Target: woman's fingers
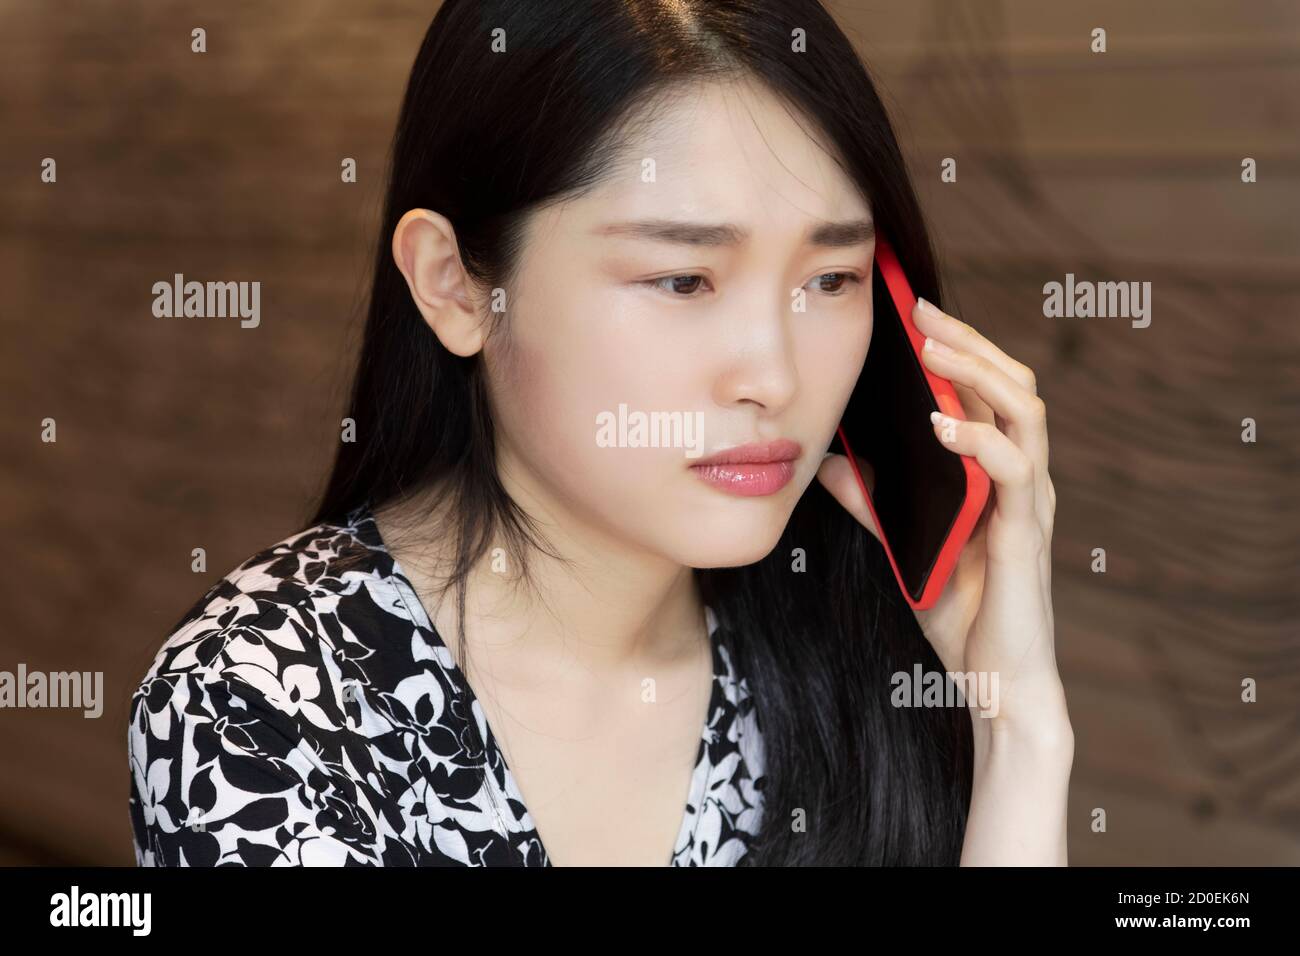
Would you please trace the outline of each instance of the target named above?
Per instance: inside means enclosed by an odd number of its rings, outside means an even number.
[[[984,422],[958,420],[934,411],[931,418],[936,436],[953,452],[975,458],[995,485],[998,511],[1012,523],[1023,523],[1039,530],[1040,524],[1036,503],[1038,497],[1034,465],[1025,453],[1005,434],[995,426]],[[990,535],[988,542],[990,556],[1009,558],[1017,556],[1008,554],[994,555],[999,546]]]
[[[995,420],[994,412],[979,396],[975,390],[959,382],[952,382],[965,416],[967,419],[983,421],[993,424]]]
[[[913,319],[922,334],[939,340],[958,350],[978,356],[997,366],[1010,378],[1033,395],[1037,394],[1035,373],[1027,366],[1011,358],[971,326],[944,312],[927,300],[919,299],[913,311]]]
[[[880,535],[864,495],[847,457],[841,454],[830,454],[823,461],[817,474],[818,478],[836,500],[879,540]],[[874,488],[874,472],[869,464],[858,457],[857,462],[863,478],[869,489]]]
[[[1032,370],[1007,355],[972,328],[929,303],[919,303],[913,314],[919,329],[927,335],[926,347],[922,352],[924,363],[936,373],[951,380],[957,388],[970,387],[1005,424],[1008,437],[1024,452],[1034,466],[1039,520],[1045,534],[1050,536],[1054,520],[1055,494],[1048,472],[1050,454],[1046,424],[1046,406],[1037,395],[1036,378]],[[949,346],[950,353],[934,346]]]
[[[1045,480],[1047,465],[1046,415],[1045,403],[1037,395],[1028,391],[1006,373],[1000,365],[973,353],[956,350],[934,337],[928,337],[922,353],[926,365],[941,376],[970,387],[1007,425],[1009,438],[1026,454]],[[1046,495],[1045,483],[1041,489]]]
[[[1032,369],[1009,356],[972,327],[939,309],[933,304],[921,298],[912,312],[919,330],[930,339],[949,346],[960,354],[968,355],[995,368],[1031,396],[1037,397],[1037,378]],[[1049,459],[1046,430],[1044,426],[1027,436],[1036,447],[1026,450],[1045,475]],[[979,392],[978,384],[963,378],[954,380],[974,387]],[[1029,407],[1042,413],[1039,417],[1045,419],[1045,407],[1039,408],[1031,403]],[[1022,436],[1012,435],[1019,444]],[[994,409],[1005,418],[1001,411]]]

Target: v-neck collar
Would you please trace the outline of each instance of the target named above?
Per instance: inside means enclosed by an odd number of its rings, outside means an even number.
[[[387,548],[369,507],[363,506],[349,515],[349,523],[361,533],[363,542],[384,554],[390,563],[390,573],[407,616],[431,646],[446,651],[439,662],[455,686],[461,701],[460,711],[475,721],[480,739],[484,745],[488,778],[497,791],[487,794],[496,830],[514,846],[525,860],[536,850],[544,867],[553,865],[524,801],[522,793],[491,728],[486,714],[456,661],[455,656],[438,631],[397,557]],[[697,749],[685,807],[668,866],[676,865],[682,854],[690,854],[713,767],[709,755],[709,745],[714,739],[714,725],[724,704],[723,681],[728,672],[720,650],[719,620],[711,607],[705,608],[712,667],[710,698]]]

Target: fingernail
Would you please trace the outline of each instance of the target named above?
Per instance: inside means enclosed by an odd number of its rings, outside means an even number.
[[[930,414],[930,419],[933,424],[940,425],[944,427],[955,426],[958,424],[957,420],[938,411],[932,411]]]
[[[944,317],[944,313],[936,306],[923,297],[918,297],[917,302],[919,308],[927,314],[939,318]]]
[[[955,354],[955,350],[949,346],[931,337],[927,336],[923,345],[924,350],[929,351],[935,354],[946,355],[950,355]]]

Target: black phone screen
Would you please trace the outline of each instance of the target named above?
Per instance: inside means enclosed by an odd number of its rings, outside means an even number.
[[[942,547],[960,511],[966,492],[966,473],[959,457],[941,445],[928,415],[938,408],[878,266],[873,269],[873,328],[871,340],[859,381],[840,424],[854,453],[871,464],[876,478],[871,497],[877,520],[892,551],[904,584],[914,600],[919,600]]]

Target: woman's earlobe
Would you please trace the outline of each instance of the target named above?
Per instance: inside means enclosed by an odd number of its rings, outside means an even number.
[[[405,279],[414,302],[425,321],[446,348],[454,354],[468,356],[476,354],[483,346],[482,319],[477,310],[461,260],[454,229],[446,217],[426,209],[413,209],[404,214],[394,230],[391,250],[395,263]]]

